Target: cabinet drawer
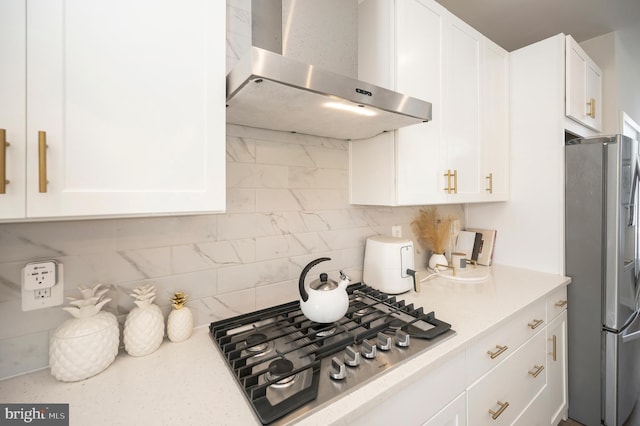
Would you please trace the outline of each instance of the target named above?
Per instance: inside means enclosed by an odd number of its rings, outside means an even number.
[[[563,286],[562,288],[558,289],[552,293],[547,297],[547,321],[549,322],[561,313],[567,309],[567,287]]]
[[[540,393],[537,396],[534,400],[525,410],[515,422],[513,426],[543,426],[556,425],[560,422],[550,423],[547,413],[548,413],[548,392],[545,390]]]
[[[546,326],[546,313],[545,299],[522,309],[519,314],[476,343],[467,350],[467,384],[471,384],[492,368],[496,366],[511,354],[528,339]]]
[[[492,371],[471,387],[468,391],[468,425],[510,425],[541,391],[546,386],[546,379],[545,332],[540,332],[508,358],[497,368]],[[490,411],[494,412],[493,416]]]

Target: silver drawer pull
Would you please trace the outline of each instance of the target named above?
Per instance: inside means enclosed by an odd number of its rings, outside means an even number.
[[[530,370],[528,373],[534,378],[535,378],[544,370],[544,366],[540,365],[534,365],[534,370]]]
[[[497,401],[497,403],[500,407],[497,411],[489,410],[488,409],[489,414],[491,414],[493,420],[496,420],[504,411],[509,405],[508,401],[503,403],[504,402]]]
[[[499,350],[495,352],[489,351],[487,351],[487,354],[491,356],[489,358],[494,359],[503,353],[508,349],[508,346],[505,345],[505,346],[496,345],[496,348]]]
[[[543,324],[544,320],[535,320],[535,318],[533,323],[528,323],[528,325],[532,330],[537,328],[538,327],[542,324]]]

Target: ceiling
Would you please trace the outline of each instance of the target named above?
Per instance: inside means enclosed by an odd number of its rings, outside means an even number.
[[[436,0],[451,12],[469,24],[508,51],[512,51],[559,33],[571,34],[579,43],[583,41],[632,25],[640,25],[640,0]]]

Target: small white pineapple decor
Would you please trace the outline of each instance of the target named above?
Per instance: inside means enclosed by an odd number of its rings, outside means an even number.
[[[131,295],[135,300],[137,307],[130,311],[125,321],[124,330],[124,346],[129,355],[134,356],[144,356],[152,353],[157,350],[163,341],[164,333],[164,317],[159,307],[153,303],[155,296],[155,287],[152,285],[145,285],[134,289]]]
[[[181,292],[176,292],[170,300],[174,309],[170,312],[167,323],[167,335],[172,342],[181,342],[186,340],[192,335],[194,321],[192,312],[185,304],[188,296]]]
[[[109,289],[101,289],[102,283],[92,288],[78,288],[83,297],[79,299],[69,297],[71,307],[62,308],[74,317],[67,320],[56,329],[50,343],[49,352],[49,361],[52,375],[58,380],[68,382],[79,381],[95,375],[107,368],[115,359],[118,353],[119,339],[119,327],[115,314],[101,311],[102,307],[112,299],[103,297]]]

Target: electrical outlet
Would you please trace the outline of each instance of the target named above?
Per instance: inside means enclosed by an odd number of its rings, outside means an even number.
[[[25,265],[22,272],[22,310],[27,311],[60,305],[63,303],[63,264],[53,260],[44,261],[32,262]]]
[[[391,233],[393,237],[402,237],[402,229],[401,225],[393,225],[391,229]]]

